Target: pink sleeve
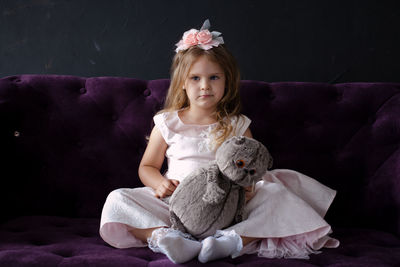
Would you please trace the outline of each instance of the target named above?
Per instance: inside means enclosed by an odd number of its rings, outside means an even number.
[[[168,143],[168,128],[165,121],[165,113],[160,113],[162,114],[158,114],[153,117],[153,122],[154,120],[155,125],[158,129],[160,132],[166,143]]]

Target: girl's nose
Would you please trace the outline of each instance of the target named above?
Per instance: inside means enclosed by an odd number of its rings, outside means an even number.
[[[210,89],[209,84],[210,83],[206,80],[203,80],[201,84],[201,89],[204,90],[209,90]]]

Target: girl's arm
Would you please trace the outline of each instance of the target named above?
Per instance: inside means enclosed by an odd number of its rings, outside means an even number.
[[[251,138],[253,138],[252,134],[250,130],[250,128],[247,128],[243,135],[244,136]]]
[[[156,197],[162,198],[171,195],[176,188],[180,181],[165,178],[161,175],[160,170],[162,166],[164,159],[167,146],[165,141],[157,127],[154,127],[150,136],[149,141],[139,166],[138,172],[140,179],[144,185],[153,188],[155,192]]]

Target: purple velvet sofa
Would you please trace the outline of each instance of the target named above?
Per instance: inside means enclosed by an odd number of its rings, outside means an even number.
[[[0,163],[1,167],[0,266],[170,266],[174,265],[163,255],[154,253],[147,248],[115,249],[103,242],[98,233],[101,210],[108,193],[116,188],[142,186],[137,174],[138,165],[146,145],[145,137],[152,127],[152,117],[162,106],[169,80],[146,81],[132,78],[108,77],[89,78],[54,75],[19,75],[0,78]],[[242,81],[241,93],[244,113],[253,120],[251,129],[255,138],[263,142],[274,157],[274,168],[287,168],[296,170],[315,178],[339,192],[325,219],[333,226],[333,236],[342,241],[338,249],[323,249],[321,254],[313,255],[309,260],[267,259],[248,254],[235,259],[227,258],[207,264],[219,266],[394,266],[400,263],[400,84],[388,83],[354,83],[336,84],[287,82],[269,83],[257,81]],[[195,259],[184,265],[202,265]]]

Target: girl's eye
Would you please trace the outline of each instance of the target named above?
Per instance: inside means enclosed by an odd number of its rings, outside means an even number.
[[[243,168],[245,166],[245,162],[242,160],[237,160],[236,162],[236,166],[240,168]]]
[[[215,75],[213,76],[211,76],[211,80],[215,80],[219,79],[219,77]]]
[[[199,77],[198,76],[194,76],[190,78],[193,80],[196,80],[197,81]]]

